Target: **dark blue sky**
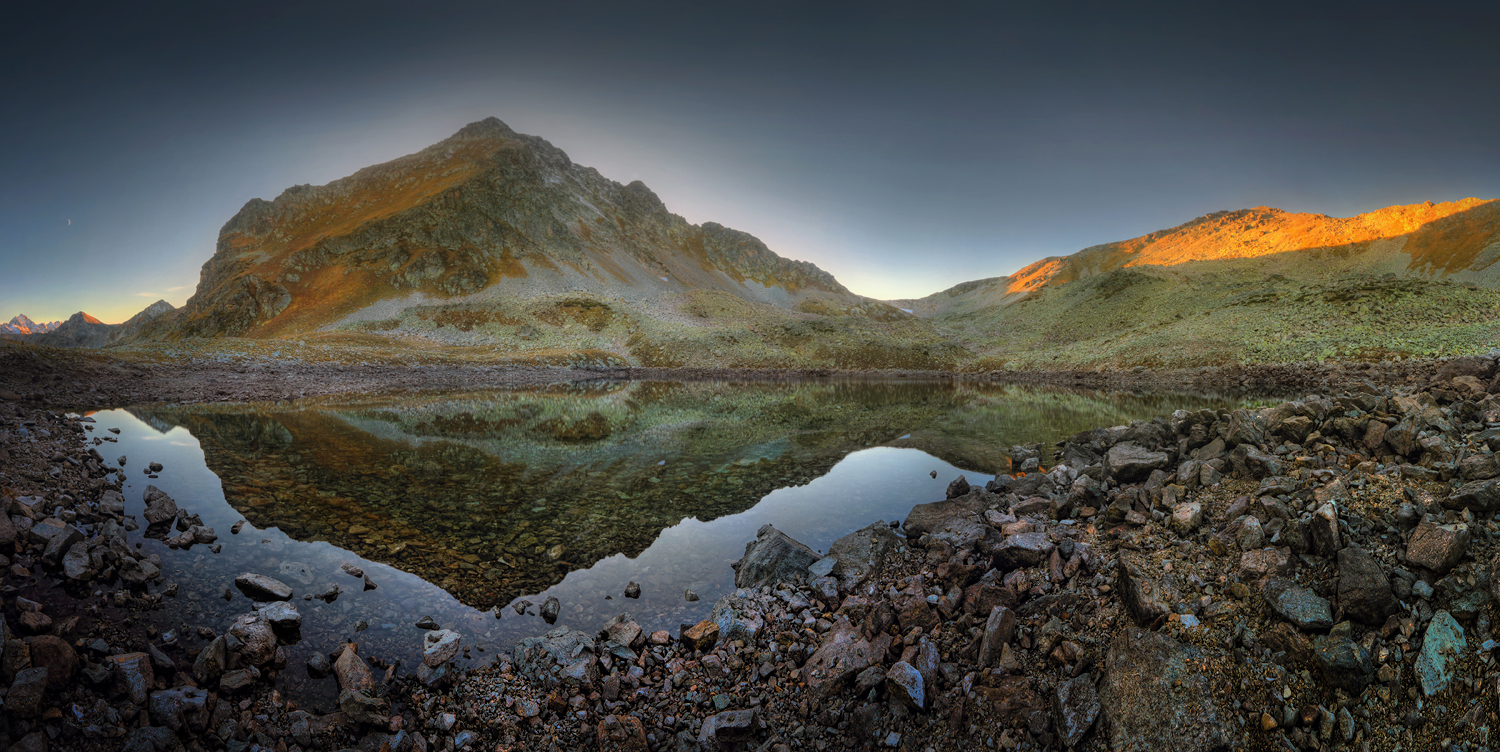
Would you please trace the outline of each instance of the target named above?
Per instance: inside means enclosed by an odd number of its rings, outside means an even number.
[[[0,314],[55,320],[82,308],[108,321],[120,321],[160,296],[180,305],[191,292],[221,226],[250,197],[272,198],[291,184],[328,182],[368,165],[418,150],[487,115],[544,138],[616,181],[642,180],[690,222],[715,221],[756,234],[782,255],[814,261],[859,293],[885,298],[925,295],[965,280],[1008,273],[1038,258],[1168,227],[1212,211],[1260,205],[1345,216],[1393,204],[1500,196],[1500,10],[1496,3],[1358,4],[1205,4],[1141,7],[1132,4],[754,3],[718,8],[702,3],[313,3],[289,5],[198,3],[10,9],[0,39]]]

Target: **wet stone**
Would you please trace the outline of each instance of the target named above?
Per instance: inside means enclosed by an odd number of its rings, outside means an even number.
[[[424,664],[431,667],[437,667],[453,659],[459,651],[461,639],[459,634],[450,630],[429,631],[424,637],[423,658]]]
[[[263,575],[252,573],[245,573],[236,577],[235,584],[244,594],[255,600],[266,601],[287,600],[293,595],[291,587],[277,580]]]

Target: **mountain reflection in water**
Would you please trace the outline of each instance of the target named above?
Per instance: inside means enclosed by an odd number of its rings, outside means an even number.
[[[685,520],[709,521],[746,511],[777,489],[805,488],[853,451],[879,445],[912,448],[985,479],[1006,468],[1011,444],[1056,440],[1079,430],[1188,409],[1229,406],[1237,400],[1206,396],[1085,393],[1006,386],[942,383],[749,384],[636,382],[536,391],[496,391],[273,406],[166,406],[131,411],[148,424],[185,427],[202,445],[208,466],[222,481],[226,501],[259,528],[278,527],[294,540],[322,541],[421,576],[479,610],[542,592],[575,572],[614,556],[637,558],[668,529]],[[894,474],[904,463],[886,459],[870,467],[870,489],[825,489],[828,498],[805,499],[817,511],[801,515],[821,534],[793,529],[788,519],[764,518],[817,548],[881,515],[898,519],[913,504],[935,500],[953,473],[935,480],[911,468],[905,475],[925,480],[889,501]],[[758,525],[712,557],[730,559]],[[706,586],[725,572],[703,572],[682,584]]]

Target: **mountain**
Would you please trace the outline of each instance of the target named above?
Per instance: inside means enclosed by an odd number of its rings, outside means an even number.
[[[50,329],[38,329],[30,335],[13,337],[26,342],[57,347],[84,348],[95,348],[104,347],[141,331],[147,324],[163,314],[173,311],[175,307],[163,300],[159,300],[121,324],[107,324],[87,313],[80,311],[65,321],[52,325]]]
[[[16,316],[8,322],[0,325],[0,336],[18,337],[49,332],[57,328],[63,322],[57,321],[42,324],[38,324],[23,314]]]
[[[1286,360],[1428,356],[1487,349],[1496,340],[1500,249],[1500,200],[1472,200],[1391,207],[1348,218],[1292,213],[1265,207],[1213,214],[1139,238],[1090,247],[1069,256],[1044,258],[1012,275],[968,282],[921,299],[890,301],[924,318],[977,353],[981,367],[1194,366],[1237,360]]]
[[[883,303],[855,295],[815,265],[778,256],[753,236],[715,223],[692,224],[670,211],[641,181],[623,185],[577,163],[543,139],[517,133],[495,118],[471,124],[431,147],[322,186],[295,186],[271,201],[253,199],[224,225],[195,293],[183,308],[143,328],[132,340],[174,340],[187,337],[316,338],[346,341],[422,341],[453,345],[500,345],[542,360],[587,354],[604,360],[664,365],[707,364],[723,357],[749,365],[812,365],[838,360],[886,365],[923,361],[941,343],[928,326]],[[842,334],[824,344],[808,344],[825,330]]]

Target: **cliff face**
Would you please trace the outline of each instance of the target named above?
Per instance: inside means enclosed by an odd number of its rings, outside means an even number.
[[[860,301],[826,273],[809,263],[781,259],[753,236],[711,223],[692,225],[673,213],[640,181],[623,186],[573,162],[563,152],[540,138],[519,134],[493,118],[469,125],[439,144],[323,186],[295,186],[272,201],[252,200],[222,228],[214,256],[203,267],[197,292],[180,311],[141,332],[148,339],[172,339],[188,336],[270,336],[298,334],[332,326],[381,302],[382,315],[420,303],[507,297],[538,298],[569,291],[586,291],[603,297],[660,298],[693,290],[721,291],[749,301],[789,308],[811,296],[853,303]]]

